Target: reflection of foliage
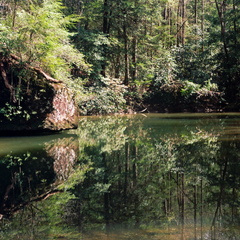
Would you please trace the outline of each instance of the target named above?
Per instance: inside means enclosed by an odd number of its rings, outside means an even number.
[[[10,240],[19,239],[50,239],[51,235],[51,239],[68,238],[80,239],[81,234],[76,231],[69,226],[69,224],[63,224],[66,217],[70,212],[66,207],[69,201],[73,201],[74,197],[68,192],[63,192],[60,194],[56,194],[52,196],[41,202],[37,202],[30,204],[20,211],[15,214],[12,219],[5,219],[0,225],[2,231],[0,235],[0,239],[12,239]]]
[[[14,210],[17,206],[23,202],[27,202],[31,197],[42,193],[45,187],[51,183],[53,178],[52,159],[47,157],[44,151],[37,153],[28,152],[16,155],[7,155],[2,158],[0,162],[1,167],[0,170],[1,183],[0,196],[0,208],[1,212],[6,212]]]
[[[111,152],[115,150],[121,149],[127,140],[127,137],[124,132],[125,132],[126,128],[127,122],[129,122],[128,118],[119,118],[118,116],[114,117],[100,117],[98,121],[94,122],[94,117],[92,122],[89,118],[82,118],[79,123],[79,135],[81,135],[81,141],[85,140],[87,142],[93,144],[93,145],[98,144],[101,146],[101,151],[104,152]]]
[[[23,208],[20,207],[18,211],[12,216],[12,219],[4,219],[4,221],[0,222],[0,227],[2,231],[0,234],[0,239],[48,239],[51,235],[51,239],[66,238],[70,237],[71,238],[75,237],[80,240],[81,234],[70,227],[71,223],[74,225],[76,221],[80,224],[79,220],[81,217],[81,212],[76,213],[76,211],[80,209],[81,204],[78,198],[71,194],[70,190],[78,184],[84,181],[84,174],[89,170],[89,166],[85,165],[80,166],[76,170],[68,179],[58,186],[59,191],[51,192],[44,197],[44,201],[37,200],[35,201],[31,201]],[[32,191],[31,194],[35,194]]]
[[[96,118],[92,117],[82,118],[76,132],[79,136],[79,158],[74,167],[74,172],[58,187],[64,192],[50,197],[42,203],[46,213],[45,220],[51,222],[51,232],[48,227],[43,231],[47,236],[46,229],[53,234],[57,232],[67,234],[63,226],[80,227],[85,230],[93,229],[97,227],[102,228],[116,223],[132,227],[139,227],[145,229],[150,227],[181,226],[190,223],[196,226],[200,224],[214,228],[218,228],[222,224],[221,234],[225,237],[227,233],[226,229],[239,223],[239,192],[240,182],[239,169],[240,146],[238,141],[222,139],[226,123],[224,119],[193,118],[177,119],[173,114],[171,119],[152,115],[137,115],[131,118],[117,116]]]
[[[198,120],[189,120],[190,125],[183,123],[177,133],[171,129],[172,125],[168,127],[169,121],[165,121],[161,129],[157,129],[158,125],[153,122],[149,127],[145,123],[145,117],[138,117],[131,119],[118,117],[88,118],[83,119],[78,131],[82,141],[89,144],[82,144],[81,151],[87,154],[93,165],[93,170],[87,173],[85,183],[81,186],[82,192],[81,197],[73,189],[73,193],[82,198],[83,202],[82,208],[87,217],[84,221],[89,222],[96,218],[98,222],[125,222],[142,225],[153,223],[166,223],[170,221],[179,225],[183,218],[189,218],[195,211],[199,211],[208,200],[210,209],[203,210],[206,218],[210,211],[214,211],[214,204],[210,200],[218,195],[221,188],[221,178],[217,177],[222,170],[221,152],[222,146],[218,140],[218,128],[224,124],[216,119],[217,128],[208,124],[208,119]],[[212,183],[214,178],[214,186]]]
[[[70,175],[68,179],[58,187],[58,189],[63,190],[69,190],[73,189],[76,185],[80,184],[84,181],[86,172],[92,169],[88,166],[90,165],[82,165],[75,169],[74,168],[74,172]]]

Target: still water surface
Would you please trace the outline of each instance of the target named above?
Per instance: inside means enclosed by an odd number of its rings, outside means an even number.
[[[206,240],[235,240],[240,238],[240,114],[146,114],[123,116],[81,117],[78,129],[52,135],[25,137],[0,137],[0,239],[76,239],[93,240],[97,239],[110,240],[178,240]]]

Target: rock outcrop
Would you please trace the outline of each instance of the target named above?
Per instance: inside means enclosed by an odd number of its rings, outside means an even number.
[[[71,90],[62,82],[51,77],[38,68],[32,67],[25,63],[21,63],[15,56],[4,57],[0,55],[0,133],[13,132],[40,131],[44,130],[49,131],[56,131],[73,128],[77,127],[78,119],[78,111],[74,101],[74,96]]]

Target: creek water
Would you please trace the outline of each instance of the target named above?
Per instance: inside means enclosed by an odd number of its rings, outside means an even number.
[[[0,137],[0,239],[80,239],[93,240],[97,239],[110,240],[169,240],[173,239],[192,240],[232,240],[240,239],[240,114],[236,113],[226,114],[141,114],[120,116],[80,117],[78,129],[51,135],[16,137]]]

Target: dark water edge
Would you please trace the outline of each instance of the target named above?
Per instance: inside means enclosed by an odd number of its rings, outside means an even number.
[[[87,117],[80,118],[78,129],[45,136],[0,138],[0,218],[0,239],[138,239],[216,239],[223,240],[240,239],[239,194],[240,179],[239,175],[240,165],[240,113],[198,114],[181,114],[142,114],[117,116]]]
[[[8,130],[4,131],[0,131],[0,136],[6,137],[9,136],[17,137],[18,136],[35,136],[50,135],[57,134],[61,132],[62,131],[55,131],[47,130],[49,131],[35,130],[29,130],[31,131],[26,130],[18,131],[13,130],[11,131]]]

